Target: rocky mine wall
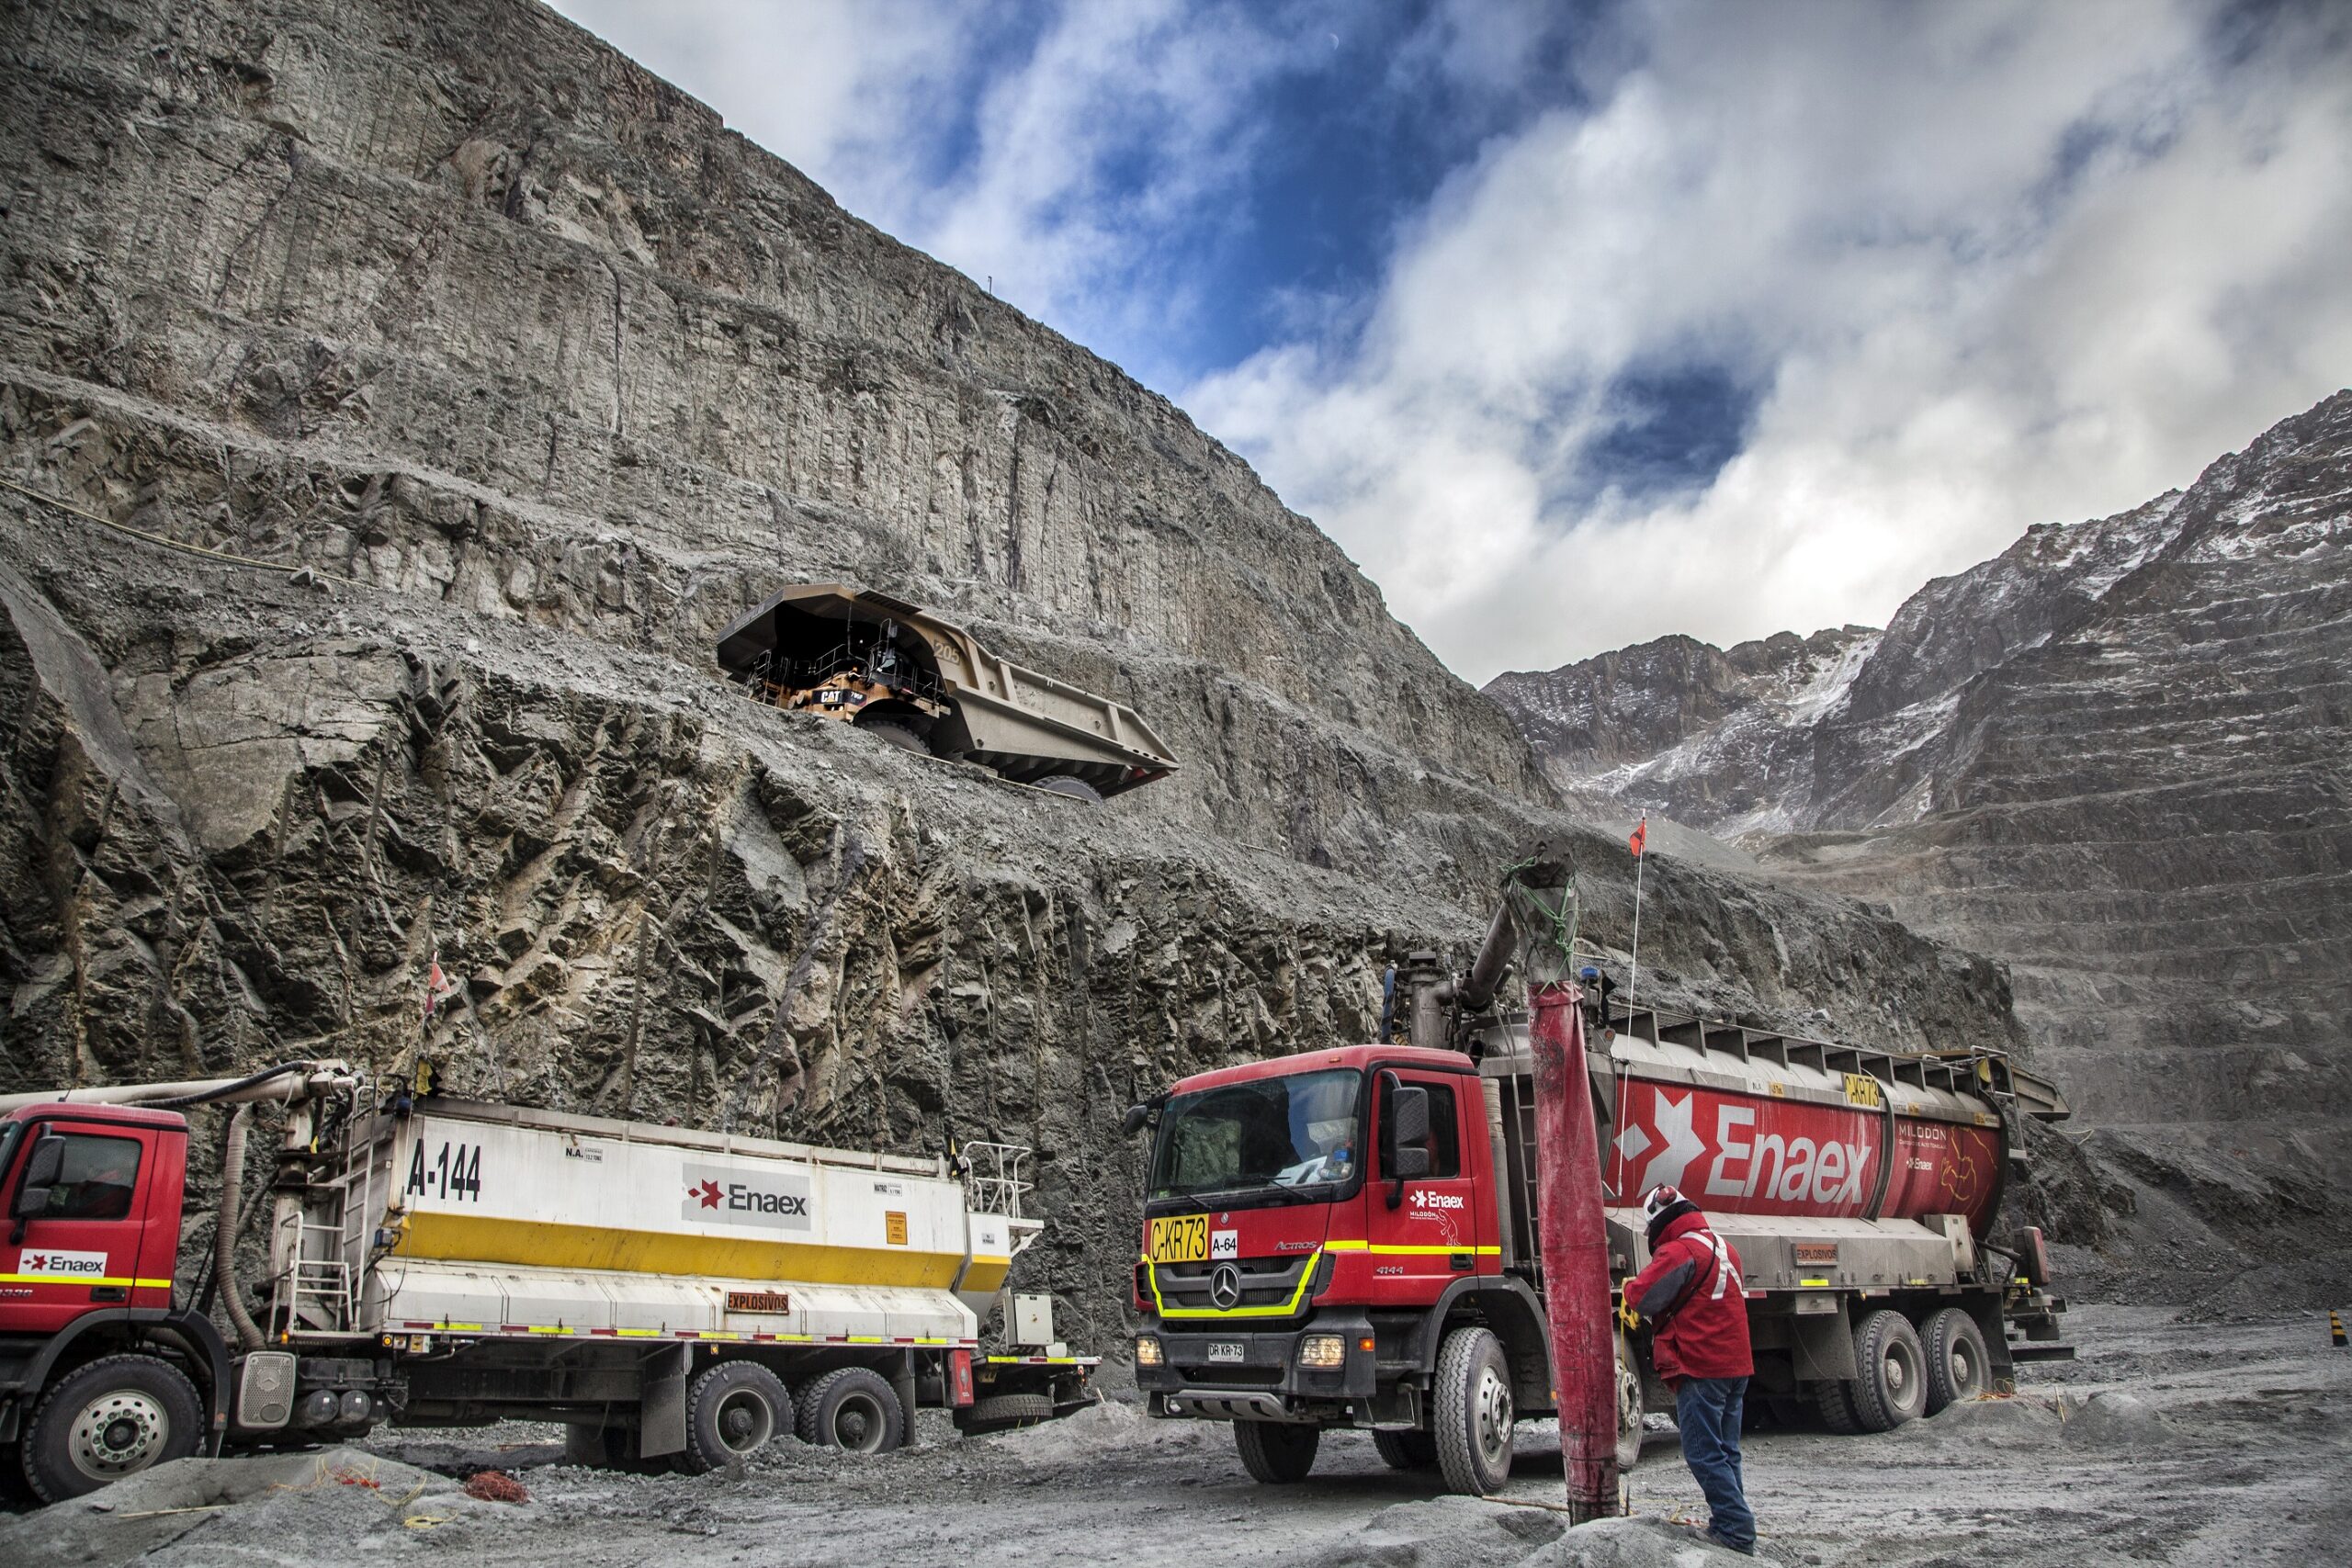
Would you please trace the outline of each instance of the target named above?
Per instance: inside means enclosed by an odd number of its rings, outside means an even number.
[[[2006,960],[2042,1064],[2067,1084],[2123,1245],[2108,1259],[2124,1288],[2182,1299],[2330,1299],[2352,1268],[2352,1228],[2337,1193],[2352,1125],[2352,392],[2340,392],[2212,464],[2189,486],[2111,518],[2034,528],[2001,557],[1922,588],[1852,666],[1825,667],[1803,701],[1776,703],[1754,692],[1630,764],[1554,753],[1564,784],[1673,811],[1696,827],[1737,833],[1776,879],[1880,899],[1923,930]],[[1547,712],[1586,702],[1602,660],[1517,682],[1509,699]],[[1646,663],[1669,689],[1611,694],[1668,714],[1713,699],[1721,682],[1679,695],[1688,667]]]
[[[464,1093],[848,1145],[935,1149],[948,1132],[1034,1144],[1050,1230],[1025,1278],[1064,1296],[1076,1335],[1108,1343],[1122,1314],[1139,1172],[1115,1125],[1125,1103],[1185,1071],[1369,1035],[1384,964],[1418,945],[1467,951],[1500,868],[1537,834],[1574,830],[1506,719],[1436,664],[1336,548],[1161,399],[864,224],[696,104],[527,3],[177,7],[105,0],[1,16],[0,476],[111,524],[307,572],[251,569],[137,538],[9,488],[0,500],[0,1086],[213,1075],[296,1055],[337,1054],[388,1073],[429,1052]],[[710,666],[712,632],[784,579],[868,581],[965,616],[1007,651],[1136,705],[1183,759],[1176,777],[1091,809],[741,700]],[[1651,866],[1643,972],[1659,1000],[1905,1048],[2019,1044],[2004,973],[1849,898],[1792,894],[1663,857]],[[1619,841],[1580,833],[1587,934],[1623,950],[1633,869]],[[458,988],[428,1032],[420,1005],[435,959]]]

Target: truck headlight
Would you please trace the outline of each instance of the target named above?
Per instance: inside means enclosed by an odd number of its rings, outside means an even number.
[[[1136,1364],[1140,1367],[1159,1367],[1164,1363],[1160,1342],[1153,1336],[1141,1336],[1136,1340]]]
[[[1346,1339],[1338,1334],[1311,1334],[1303,1337],[1299,1344],[1298,1360],[1300,1365],[1306,1368],[1328,1369],[1339,1368],[1344,1365],[1346,1351]]]

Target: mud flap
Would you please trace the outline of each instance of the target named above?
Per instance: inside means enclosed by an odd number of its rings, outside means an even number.
[[[684,1450],[686,1445],[686,1388],[689,1345],[668,1345],[650,1354],[641,1364],[639,1407],[639,1455],[645,1459],[658,1458]]]
[[[1793,1370],[1800,1384],[1811,1382],[1850,1379],[1859,1376],[1859,1366],[1845,1300],[1840,1294],[1836,1313],[1792,1316],[1790,1320]]]

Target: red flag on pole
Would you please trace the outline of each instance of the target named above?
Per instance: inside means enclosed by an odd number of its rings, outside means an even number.
[[[1629,847],[1632,853],[1637,859],[1643,855],[1645,844],[1646,833],[1646,817],[1645,812],[1629,839]]]
[[[430,1024],[438,1002],[442,997],[446,983],[444,973],[438,964],[436,952],[433,959],[426,978],[426,993],[424,1007],[423,1022]]]

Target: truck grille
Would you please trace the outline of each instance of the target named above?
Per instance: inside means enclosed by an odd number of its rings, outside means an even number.
[[[1213,1273],[1222,1263],[1203,1262],[1152,1265],[1161,1303],[1168,1308],[1186,1312],[1220,1311],[1283,1305],[1300,1293],[1301,1276],[1316,1258],[1312,1253],[1299,1257],[1231,1260],[1239,1276],[1241,1298],[1230,1307],[1221,1307],[1210,1295]]]

